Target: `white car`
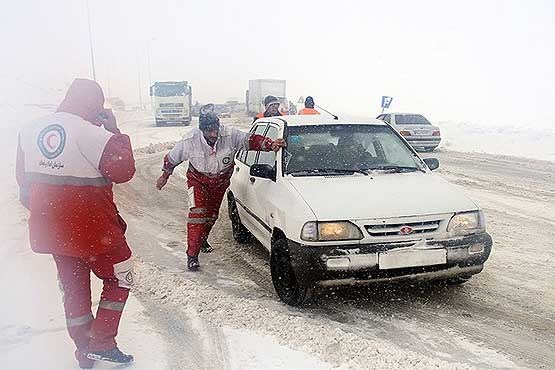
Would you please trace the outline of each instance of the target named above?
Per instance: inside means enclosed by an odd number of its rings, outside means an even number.
[[[432,151],[439,146],[441,139],[441,133],[439,127],[433,125],[423,116],[419,114],[405,113],[388,113],[379,115],[377,118],[392,125],[399,133],[402,136],[417,150]]]
[[[454,282],[462,282],[481,271],[491,251],[492,239],[486,232],[484,215],[476,204],[457,189],[430,171],[440,166],[436,158],[422,160],[410,145],[390,126],[379,120],[364,122],[339,121],[318,116],[284,116],[256,120],[252,132],[273,138],[284,137],[288,147],[278,152],[239,151],[235,159],[235,167],[228,196],[229,215],[235,240],[245,243],[253,236],[270,251],[270,261],[273,284],[280,299],[289,305],[298,306],[310,301],[315,287],[403,279],[444,279]]]

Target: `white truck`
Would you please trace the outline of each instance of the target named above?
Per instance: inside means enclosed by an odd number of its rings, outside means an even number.
[[[160,126],[168,124],[189,125],[192,119],[192,90],[187,81],[165,81],[161,82],[155,82],[150,88],[150,94],[152,100],[156,126]]]
[[[286,80],[270,79],[256,79],[254,80],[249,80],[249,88],[246,92],[246,110],[248,115],[254,115],[265,110],[263,102],[264,98],[269,95],[272,95],[278,98],[282,104],[287,105],[286,90]]]

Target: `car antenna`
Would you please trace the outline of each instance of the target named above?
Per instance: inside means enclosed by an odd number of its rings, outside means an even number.
[[[338,116],[328,111],[320,106],[315,104],[316,107],[331,115],[334,119],[334,120],[338,120]]]

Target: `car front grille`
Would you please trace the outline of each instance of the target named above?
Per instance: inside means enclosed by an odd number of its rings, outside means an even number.
[[[384,223],[369,225],[365,225],[366,230],[372,237],[405,236],[409,236],[432,233],[438,230],[441,220],[431,220],[429,221],[425,221],[402,223]]]

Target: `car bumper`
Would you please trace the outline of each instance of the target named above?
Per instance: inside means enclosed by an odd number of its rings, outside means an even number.
[[[489,257],[493,243],[490,234],[485,233],[444,241],[428,240],[412,247],[387,244],[367,244],[317,247],[300,244],[292,241],[288,241],[292,265],[298,280],[305,282],[317,282],[321,285],[338,285],[403,280],[423,280],[442,279],[459,276],[470,276],[481,271],[484,263]],[[384,267],[380,260],[384,258],[384,252],[401,251],[434,251],[446,254],[445,263],[396,268]],[[480,253],[475,252],[481,249]]]
[[[432,148],[436,148],[440,143],[442,138],[438,137],[406,137],[406,140],[414,147]]]

